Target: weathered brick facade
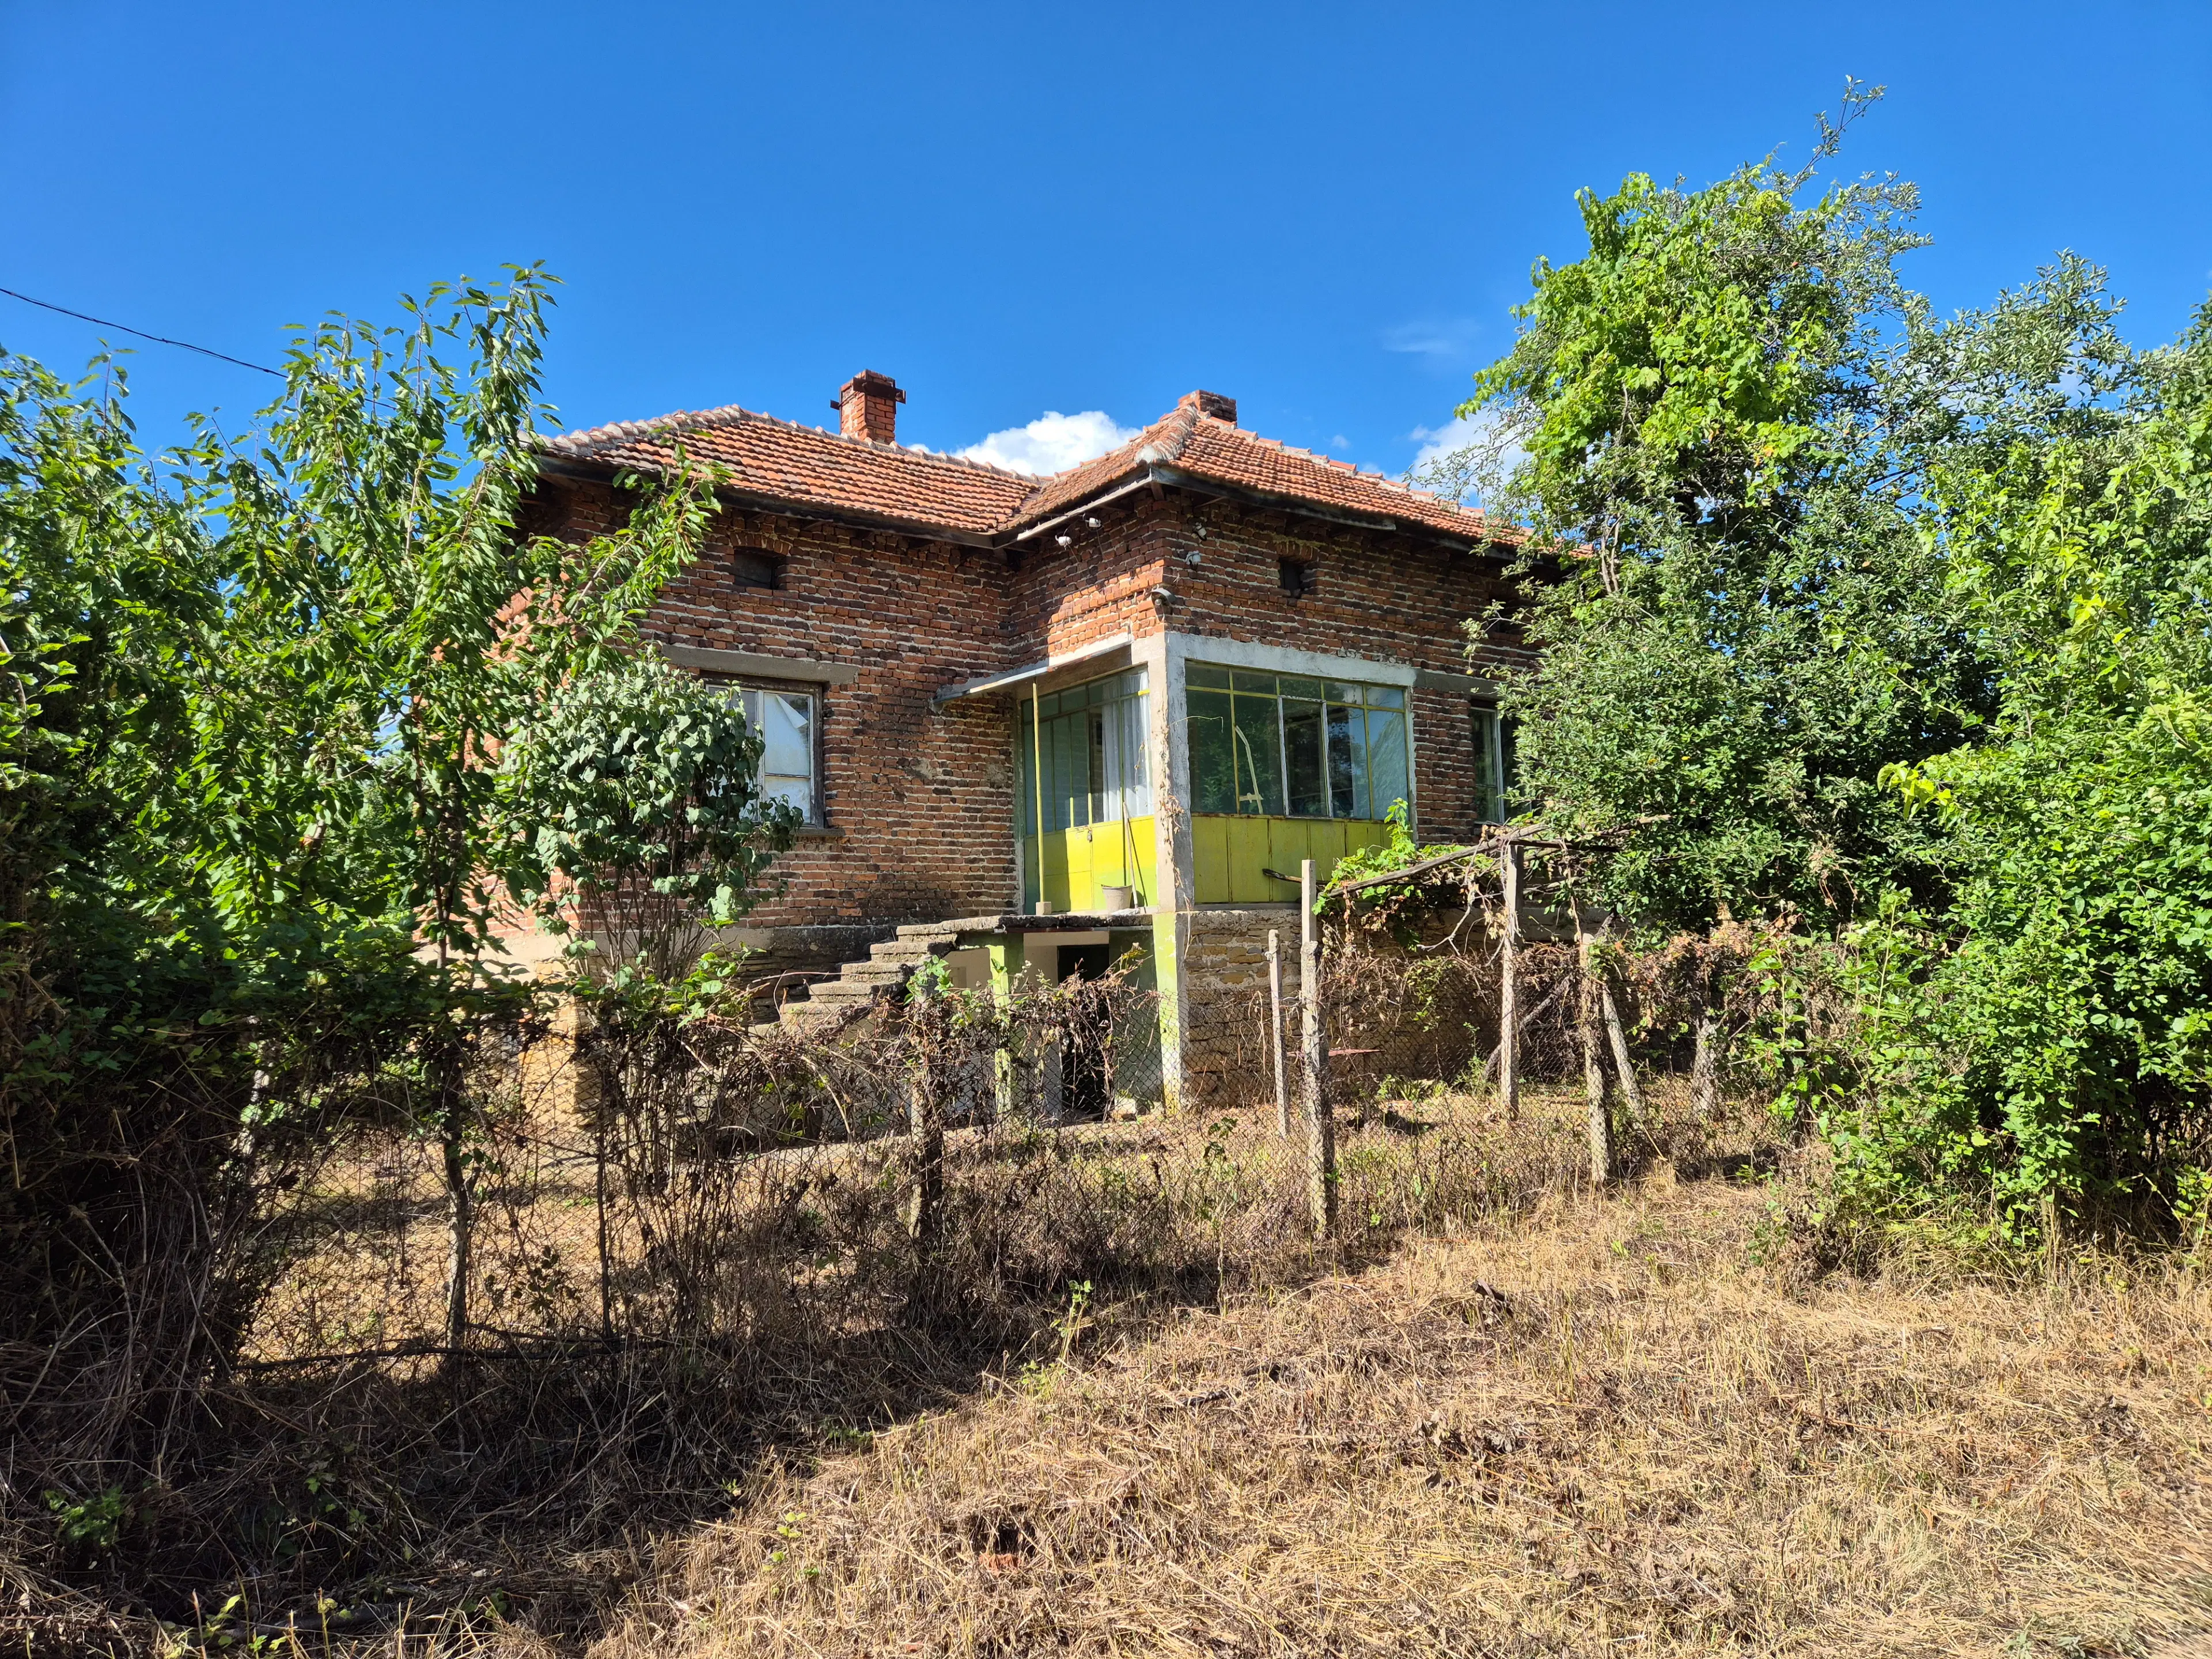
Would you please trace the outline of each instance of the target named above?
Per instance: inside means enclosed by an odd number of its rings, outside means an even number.
[[[840,390],[844,436],[730,410],[584,434],[550,443],[535,511],[543,529],[577,538],[617,530],[629,508],[611,477],[670,457],[664,434],[680,428],[687,453],[728,469],[704,556],[666,589],[644,625],[647,635],[708,673],[727,672],[747,686],[805,688],[817,697],[820,820],[778,864],[779,890],[748,918],[749,935],[789,967],[828,967],[898,925],[1018,909],[1014,695],[945,696],[951,688],[1035,665],[1046,688],[1116,664],[1206,659],[1209,640],[1378,666],[1409,685],[1417,829],[1425,840],[1472,838],[1481,816],[1465,623],[1507,594],[1508,554],[1476,514],[1240,431],[1231,400],[1192,398],[1121,452],[1041,482],[883,442],[902,396],[884,377],[860,375]],[[1214,1047],[1204,1001],[1231,989],[1212,956],[1250,927],[1225,919],[1187,938],[1205,969],[1175,991],[1194,1060]],[[1162,799],[1163,858],[1187,864],[1188,839],[1172,841],[1177,804]],[[1164,749],[1154,786],[1165,797],[1175,769]],[[1164,888],[1190,910],[1188,882]],[[1097,653],[1127,635],[1127,656]],[[1492,654],[1518,655],[1509,633]],[[1171,709],[1158,741],[1173,745]]]

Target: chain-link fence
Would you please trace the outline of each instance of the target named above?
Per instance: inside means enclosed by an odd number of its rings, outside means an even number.
[[[1233,1053],[1206,1088],[1164,1108],[1158,998],[1123,974],[1013,988],[892,988],[836,1027],[769,1026],[602,996],[577,1019],[526,1033],[483,1067],[465,1156],[474,1195],[467,1265],[473,1339],[492,1346],[559,1337],[764,1341],[793,1331],[861,1327],[921,1306],[969,1312],[1056,1294],[1072,1279],[1257,1264],[1323,1231],[1443,1231],[1549,1191],[1742,1154],[1748,1073],[1727,1042],[1731,1024],[1703,945],[1637,954],[1592,931],[1578,941],[1534,911],[1510,953],[1498,926],[1401,904],[1380,921],[1340,906],[1320,929],[1313,1041],[1296,966],[1232,1010]],[[402,1119],[356,1125],[292,1204],[293,1261],[259,1322],[257,1360],[349,1352],[436,1352],[453,1267],[452,1205],[438,1139]]]
[[[256,1604],[338,1581],[391,1583],[395,1598],[466,1597],[406,1551],[456,1526],[603,1536],[751,1456],[778,1420],[857,1423],[913,1389],[915,1359],[1013,1370],[1068,1341],[1094,1304],[1217,1296],[1226,1285],[1290,1281],[1411,1232],[1451,1233],[1557,1193],[1759,1149],[1759,1079],[1739,1007],[1714,988],[1749,982],[1711,940],[1634,952],[1535,893],[1510,953],[1492,877],[1476,867],[1402,902],[1323,905],[1307,974],[1298,908],[1218,917],[1159,994],[1130,962],[1096,976],[957,986],[948,971],[890,981],[830,1018],[756,1024],[748,998],[681,1002],[666,991],[553,993],[472,1030],[450,1072],[401,1055],[295,1133],[255,1199],[252,1306],[226,1363],[193,1395],[211,1433],[159,1496],[162,1569],[195,1583],[216,1570]],[[1246,944],[1276,931],[1279,996]]]

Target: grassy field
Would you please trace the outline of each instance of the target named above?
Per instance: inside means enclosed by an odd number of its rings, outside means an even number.
[[[2014,1273],[1840,1243],[1802,1223],[1821,1170],[1753,1107],[1638,1144],[1638,1178],[1595,1195],[1585,1182],[1579,1090],[1534,1090],[1516,1121],[1463,1097],[1391,1098],[1340,1121],[1343,1243],[1323,1253],[1303,1240],[1303,1156],[1264,1110],[951,1142],[955,1312],[916,1317],[847,1272],[791,1258],[798,1218],[842,1214],[856,1249],[898,1229],[895,1146],[831,1148],[748,1166],[684,1224],[710,1271],[659,1290],[671,1317],[714,1304],[703,1336],[602,1350],[591,1340],[593,1213],[587,1171],[549,1152],[484,1212],[485,1302],[525,1337],[452,1375],[422,1356],[291,1371],[292,1356],[428,1338],[434,1328],[440,1207],[417,1148],[338,1160],[303,1200],[337,1217],[287,1274],[248,1348],[278,1368],[222,1396],[231,1449],[166,1498],[172,1542],[138,1581],[166,1589],[167,1631],[123,1608],[113,1565],[62,1583],[0,1565],[0,1653],[173,1652],[500,1659],[709,1659],[709,1656],[1793,1654],[2181,1655],[2212,1623],[2212,1281],[2184,1259],[2049,1261]]]
[[[1164,1329],[1118,1330],[1112,1310],[1070,1321],[1066,1358],[988,1377],[975,1396],[790,1470],[751,1472],[727,1521],[651,1547],[594,1659],[722,1655],[1811,1653],[2146,1654],[2212,1631],[2212,1296],[2201,1279],[2088,1264],[2039,1287],[1825,1273],[1775,1218],[1773,1185],[1662,1176],[1613,1198],[1559,1200],[1462,1240],[1414,1244],[1368,1270],[1180,1316]],[[517,1631],[488,1639],[517,1654],[554,1650]]]

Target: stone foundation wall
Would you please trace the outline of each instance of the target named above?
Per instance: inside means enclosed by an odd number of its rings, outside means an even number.
[[[1272,928],[1279,934],[1283,969],[1286,1060],[1294,1061],[1299,1039],[1297,1021],[1299,915],[1295,904],[1237,909],[1198,909],[1188,915],[1187,940],[1179,952],[1183,994],[1181,1034],[1182,1104],[1201,1109],[1210,1105],[1273,1101],[1273,1061],[1268,1028],[1267,933]]]
[[[1346,1002],[1331,1015],[1329,1041],[1339,1052],[1330,1061],[1330,1091],[1341,1104],[1370,1097],[1383,1079],[1452,1080],[1486,1054],[1496,1041],[1496,969],[1484,941],[1464,951],[1407,950],[1386,939],[1361,936],[1350,943],[1361,960],[1331,970],[1332,994]],[[1182,1102],[1192,1108],[1272,1102],[1273,1085],[1266,946],[1270,928],[1280,936],[1283,967],[1285,1050],[1293,1080],[1300,1037],[1297,908],[1291,906],[1193,911],[1181,959],[1184,991],[1182,1030]],[[1418,942],[1440,947],[1451,918],[1443,918]],[[1347,945],[1325,928],[1323,950],[1341,951]]]

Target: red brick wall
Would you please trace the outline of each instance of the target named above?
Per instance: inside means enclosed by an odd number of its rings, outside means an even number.
[[[787,890],[747,918],[754,927],[929,920],[999,911],[1014,901],[1012,714],[1006,699],[963,700],[933,714],[929,698],[940,687],[1077,648],[1126,629],[1139,637],[1175,630],[1466,673],[1462,624],[1499,592],[1500,564],[1418,538],[1346,529],[1173,494],[1160,501],[1143,496],[1099,508],[1097,531],[1076,520],[1019,546],[1014,556],[779,515],[726,510],[714,523],[704,556],[668,588],[645,624],[647,635],[661,641],[851,665],[859,681],[823,694],[823,778],[828,836],[804,839],[777,866]],[[1463,695],[1421,690],[1413,697],[1421,833],[1428,839],[1467,838],[1478,820],[1471,726]],[[627,507],[605,485],[550,479],[538,507],[539,527],[579,538],[616,527]],[[783,561],[779,590],[738,589],[730,579],[729,555],[738,546],[769,549]],[[1278,560],[1288,556],[1316,563],[1315,592],[1295,601],[1281,590]],[[1164,612],[1153,593],[1162,586],[1173,594]]]
[[[778,516],[726,511],[714,522],[704,556],[666,589],[643,628],[656,641],[852,665],[859,680],[822,691],[822,781],[827,835],[805,836],[776,866],[785,894],[759,905],[746,921],[757,927],[852,921],[921,921],[1000,911],[1013,897],[1012,728],[1007,708],[982,699],[932,715],[929,698],[940,687],[998,670],[1005,657],[1005,562],[999,553]],[[566,489],[561,533],[584,535],[608,527],[623,510],[607,489],[588,484]],[[778,590],[736,589],[729,576],[728,555],[737,545],[769,549],[782,561]]]
[[[1402,664],[1460,675],[1469,672],[1463,623],[1509,592],[1502,561],[1452,550],[1427,538],[1325,526],[1314,520],[1171,495],[1166,501],[1102,508],[1098,531],[1072,527],[1075,545],[1026,559],[1018,574],[1011,621],[1020,660],[1063,650],[1127,627],[1139,637],[1162,629]],[[1480,822],[1473,731],[1465,694],[1417,689],[1413,698],[1419,831],[1429,841],[1469,839]],[[1314,565],[1313,592],[1294,599],[1282,589],[1280,560],[1288,557]],[[1173,593],[1163,623],[1149,593],[1158,585]]]

